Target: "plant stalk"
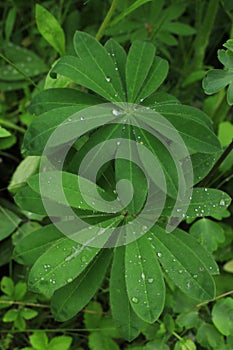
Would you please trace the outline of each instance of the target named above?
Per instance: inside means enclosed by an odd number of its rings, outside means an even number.
[[[117,5],[119,0],[113,0],[113,1],[110,8],[109,9],[96,35],[96,38],[99,42],[103,36],[106,29],[109,24],[109,23]]]

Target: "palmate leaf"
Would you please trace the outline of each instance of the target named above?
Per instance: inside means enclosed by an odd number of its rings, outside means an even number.
[[[231,203],[231,199],[229,195],[222,191],[216,189],[208,188],[194,188],[192,194],[189,205],[186,212],[186,203],[180,203],[179,208],[177,208],[177,214],[182,215],[184,217],[193,218],[206,216],[210,216],[214,217],[217,215],[221,215]],[[164,216],[170,216],[174,203],[172,200],[168,199],[165,207],[163,213]]]
[[[51,74],[56,73],[67,76],[75,82],[88,88],[94,91],[108,100],[113,101],[124,101],[125,99],[124,92],[119,73],[115,68],[115,64],[103,46],[92,36],[86,33],[77,31],[74,37],[74,48],[79,58],[72,56],[66,56],[60,59],[59,61],[52,70]],[[104,65],[101,63],[104,62]]]
[[[176,234],[168,234],[157,225],[151,230],[151,235],[147,237],[151,240],[151,249],[154,249],[159,259],[159,260],[165,271],[176,285],[185,293],[191,297],[198,300],[209,300],[214,298],[215,294],[215,286],[214,281],[210,274],[214,268],[214,263],[213,259],[211,265],[207,267],[197,253],[193,251],[189,244],[187,245],[183,240],[178,238]]]
[[[54,292],[54,291],[67,284],[72,282],[74,278],[80,275],[88,265],[95,257],[104,245],[108,239],[108,235],[103,236],[101,239],[97,232],[102,232],[103,225],[100,226],[96,225],[93,239],[91,244],[94,244],[94,239],[98,240],[98,244],[99,248],[82,245],[77,242],[80,235],[87,236],[90,234],[90,230],[88,226],[78,231],[72,236],[73,240],[65,236],[57,241],[43,254],[37,260],[30,271],[29,278],[29,290],[51,296]],[[107,228],[122,221],[118,218],[116,219],[111,219],[104,222],[104,227]],[[77,241],[74,240],[76,236]]]
[[[127,294],[125,276],[124,272],[125,268],[125,246],[115,248],[114,255],[114,259],[112,265],[110,280],[110,301],[112,313],[113,318],[118,329],[120,333],[126,340],[130,341],[137,337],[143,324],[142,320],[136,315],[131,305]]]
[[[127,57],[126,68],[127,97],[128,102],[135,102],[137,96],[146,78],[154,59],[155,53],[155,49],[154,45],[145,42],[135,41],[131,46]]]
[[[63,287],[55,292],[52,298],[51,302],[51,306],[54,317],[59,321],[65,321],[71,318],[77,314],[90,300],[99,288],[101,285],[104,278],[112,256],[112,250],[108,249],[103,249],[99,254],[89,266],[72,282]]]
[[[85,93],[79,91],[74,89],[62,88],[52,88],[43,91],[35,96],[32,101],[29,109],[30,113],[38,115],[57,108],[69,106],[78,106],[78,108],[85,108],[92,105],[98,104],[104,102],[96,96]]]
[[[126,246],[125,263],[126,282],[127,290],[131,305],[136,314],[145,321],[151,323],[157,319],[161,313],[163,309],[165,297],[165,287],[161,270],[158,263],[155,250],[151,249],[151,244],[145,236],[131,243]]]

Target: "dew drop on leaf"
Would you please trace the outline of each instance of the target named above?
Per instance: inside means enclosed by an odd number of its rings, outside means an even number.
[[[131,298],[133,299],[131,299],[133,303],[137,304],[138,302],[138,298],[134,297]]]
[[[109,82],[111,81],[110,77],[105,77],[105,79],[108,83]]]
[[[222,199],[219,204],[221,205],[219,206],[225,206],[225,201],[226,200]]]
[[[151,283],[149,284],[153,283],[154,279],[152,278],[148,278],[148,283]]]
[[[73,279],[71,278],[70,278],[66,281],[69,283],[71,283]]]

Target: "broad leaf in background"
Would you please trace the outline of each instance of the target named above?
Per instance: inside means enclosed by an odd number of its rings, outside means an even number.
[[[217,223],[209,219],[204,218],[197,221],[192,225],[190,230],[190,234],[198,240],[207,250],[207,251],[211,252],[215,251],[218,247],[219,244],[224,242],[225,239],[224,232],[223,228]]]
[[[9,236],[18,226],[21,221],[21,219],[15,214],[11,211],[7,209],[0,206],[0,240],[2,240]]]
[[[97,291],[100,287],[102,283],[104,278],[112,256],[112,251],[107,249],[101,251],[94,261],[72,282],[63,287],[55,292],[52,298],[51,302],[51,306],[54,317],[59,321],[65,321],[71,318],[77,314],[87,304]]]
[[[228,86],[227,93],[227,101],[229,105],[233,105],[233,39],[229,39],[224,45],[228,50],[218,50],[218,59],[223,65],[226,69],[225,70],[217,69],[213,69],[208,71],[206,76],[203,80],[203,86],[205,93],[210,95],[215,93]]]
[[[59,23],[53,15],[47,10],[42,6],[38,4],[36,4],[36,22],[38,29],[41,34],[48,42],[60,55],[61,56],[65,54],[65,36],[63,30],[60,25]]]

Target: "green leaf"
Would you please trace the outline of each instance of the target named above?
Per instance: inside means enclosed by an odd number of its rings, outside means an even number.
[[[115,248],[113,261],[110,279],[110,302],[112,314],[116,326],[120,333],[126,340],[131,341],[136,338],[139,334],[142,326],[142,322],[138,316],[134,312],[129,301],[126,289],[125,274],[124,272],[125,268],[125,246]]]
[[[3,131],[4,135],[3,137],[0,137],[0,150],[4,150],[10,148],[15,144],[17,140],[15,136],[15,135],[9,133],[8,137],[5,132],[5,131]],[[7,133],[8,131],[6,129]]]
[[[115,68],[115,65],[112,59],[108,54],[106,50],[95,38],[88,34],[83,32],[77,31],[74,37],[74,44],[75,50],[79,58],[72,56],[66,56],[60,59],[59,61],[52,70],[52,74],[57,73],[64,75],[70,78],[75,82],[88,88],[110,101],[124,101],[125,99],[124,92],[119,73]],[[101,65],[103,61],[105,65]]]
[[[116,350],[120,350],[119,346],[110,338],[105,336],[104,334],[97,332],[93,332],[89,335],[88,339],[88,343],[90,350],[110,350],[108,349]]]
[[[231,203],[231,199],[229,195],[222,191],[216,189],[210,188],[194,188],[192,193],[192,197],[189,204],[187,211],[185,213],[185,209],[188,203],[184,202],[179,202],[179,208],[177,208],[177,216],[181,215],[188,218],[194,218],[206,216],[210,216],[214,217],[217,215],[221,215]],[[168,199],[165,207],[163,213],[164,216],[169,216],[174,205],[174,201]]]
[[[157,320],[163,309],[165,296],[165,287],[161,270],[158,263],[156,254],[149,241],[145,236],[131,243],[126,246],[125,265],[126,281],[127,291],[131,305],[136,314],[145,321],[151,323]]]
[[[96,210],[106,212],[112,212],[112,206],[111,202],[105,201],[101,198],[106,196],[106,192],[101,188],[94,183],[84,178],[67,172],[49,171],[45,173],[42,172],[31,177],[28,181],[29,186],[36,192],[49,199],[65,206],[70,206],[84,210]],[[113,199],[113,197],[107,196],[108,199]],[[58,180],[61,178],[62,179],[62,183]]]
[[[186,36],[193,35],[196,33],[196,30],[192,27],[184,23],[176,22],[177,23],[171,22],[166,25],[166,29],[170,32],[174,34]]]
[[[175,350],[195,350],[197,349],[195,344],[191,339],[183,338],[177,342],[176,343],[174,349]]]
[[[100,250],[102,248],[97,248],[79,244],[75,241],[75,237],[78,242],[80,235],[88,238],[92,230],[92,245],[96,238],[98,241],[98,246],[104,245],[108,238],[108,234],[100,237],[97,233],[102,232],[103,227],[95,225],[90,231],[89,226],[83,229],[80,229],[73,234],[71,239],[64,237],[59,240],[53,245],[43,254],[40,257],[35,263],[32,268],[29,275],[29,289],[35,292],[38,292],[50,296],[58,289],[67,284],[72,282],[74,278],[80,275],[89,264],[93,260]],[[113,219],[103,222],[106,229],[122,219]]]
[[[100,322],[102,318],[103,311],[100,303],[95,301],[93,301],[89,303],[85,310],[84,319],[85,327],[88,329],[98,329],[99,327]]]
[[[72,337],[68,336],[59,336],[54,338],[50,341],[48,349],[51,350],[69,350],[72,342]]]
[[[233,124],[228,121],[225,121],[219,124],[218,134],[218,137],[223,147],[228,146],[231,142],[233,138]]]
[[[219,243],[223,243],[225,239],[224,232],[223,228],[217,223],[209,219],[204,218],[195,222],[191,227],[190,232],[192,236],[194,236],[210,253],[218,249]]]
[[[14,294],[14,299],[17,301],[23,300],[24,296],[26,295],[27,289],[27,284],[24,282],[20,281],[15,285]]]
[[[105,249],[96,258],[83,272],[83,273],[72,282],[58,290],[54,294],[52,298],[51,305],[52,311],[55,318],[59,321],[65,321],[71,318],[77,314],[89,301],[97,291],[100,287],[102,283],[105,276],[106,271],[109,265],[112,254],[111,250]]]
[[[109,39],[105,44],[105,48],[110,55],[115,65],[115,70],[119,71],[119,73],[124,89],[126,89],[126,85],[125,68],[127,57],[126,53],[124,49],[121,45],[118,44],[118,42],[112,39]]]
[[[15,22],[17,12],[17,8],[15,7],[11,7],[13,8],[10,8],[9,12],[8,12],[5,24],[5,35],[8,42],[12,33]]]
[[[151,0],[135,0],[133,4],[126,8],[126,10],[122,12],[117,16],[110,22],[110,26],[112,26],[123,20],[124,18],[137,9],[143,5],[149,2],[151,2]]]
[[[27,320],[31,319],[37,316],[38,314],[39,313],[35,310],[27,308],[24,307],[21,311],[21,313],[20,311],[22,317]]]
[[[77,105],[75,106],[63,107],[54,109],[44,113],[34,119],[25,135],[22,148],[25,155],[41,155],[52,133],[57,132],[57,136],[53,141],[52,146],[50,143],[51,152],[55,150],[53,148],[75,140],[84,134],[102,125],[112,121],[117,117],[113,114],[109,113],[109,108],[103,107],[98,107],[98,119],[94,114],[92,109],[92,113],[87,112],[83,113],[81,118],[77,113],[82,110],[83,110],[84,106]],[[48,145],[45,151],[49,152]],[[59,125],[63,126],[57,131]]]
[[[233,335],[233,299],[229,297],[228,297],[221,300],[218,300],[215,304],[212,310],[212,319],[215,326],[224,336]]]
[[[50,224],[30,233],[30,234],[22,239],[16,246],[14,250],[14,258],[18,263],[26,265],[33,265],[35,262],[50,246],[63,237],[63,234],[57,229],[55,225]]]
[[[210,70],[207,72],[207,76],[203,79],[203,88],[206,94],[210,95],[219,91],[228,85],[233,81],[233,72],[229,70],[213,69],[214,70]]]
[[[7,323],[8,322],[12,322],[16,321],[17,317],[18,319],[19,310],[17,309],[10,309],[12,310],[8,310],[4,315],[2,320]]]
[[[48,342],[48,338],[45,332],[35,332],[34,334],[29,337],[30,341],[30,342],[35,349],[38,350],[43,350],[47,348]]]
[[[21,221],[21,219],[15,214],[11,211],[0,206],[0,240],[2,240],[9,236],[18,226]]]
[[[17,191],[17,192],[14,198],[16,204],[21,208],[30,212],[33,210],[33,213],[40,214],[38,215],[46,216],[47,214],[44,208],[41,198],[41,196],[30,188],[29,186],[26,186]]]
[[[76,105],[80,107],[80,109],[85,108],[89,106],[97,104],[102,102],[100,99],[93,95],[81,92],[77,90],[69,88],[51,88],[43,91],[35,96],[32,100],[29,110],[32,113],[39,115],[41,114],[57,108],[69,106],[76,106]]]
[[[65,37],[64,32],[59,23],[53,15],[47,10],[42,6],[38,4],[36,4],[36,22],[38,29],[41,34],[45,39],[61,56],[65,54]]]
[[[216,329],[212,324],[204,323],[203,321],[203,324],[198,328],[196,338],[199,344],[200,344],[204,347],[210,348],[211,349],[223,349],[224,343],[223,337]]]
[[[1,281],[1,291],[5,294],[9,296],[12,296],[14,292],[14,283],[12,279],[10,277],[4,276]]]
[[[136,101],[136,103],[144,102],[142,101],[149,96],[158,89],[165,79],[167,77],[169,66],[167,61],[157,56],[155,56],[152,64],[145,81],[141,89],[138,94]]]
[[[215,294],[215,286],[214,281],[206,267],[200,257],[184,242],[177,238],[175,233],[168,234],[156,224],[151,230],[152,234],[149,238],[152,238],[151,243],[165,271],[174,283],[186,294],[195,299],[202,301],[214,299]],[[212,265],[210,269],[213,269]]]
[[[223,267],[224,271],[231,273],[233,273],[233,260],[228,261],[227,263],[225,263]]]
[[[3,138],[11,136],[11,133],[7,130],[4,128],[0,126],[0,138]]]
[[[25,84],[25,75],[32,78],[37,76],[43,73],[47,72],[48,68],[41,58],[34,53],[34,52],[16,45],[10,42],[4,42],[2,48],[6,57],[17,66],[20,71],[17,70],[8,64],[0,66],[0,75],[2,83],[7,83],[8,88],[22,88]],[[21,73],[23,71],[24,75]]]
[[[28,178],[36,172],[39,166],[40,158],[36,156],[29,156],[24,159],[19,165],[16,169],[12,177],[9,185],[8,186],[8,190],[14,193],[16,192],[18,188],[24,186]]]
[[[125,184],[125,193],[124,195],[126,203],[129,199],[128,205],[126,205],[124,210],[128,211],[131,215],[139,213],[145,202],[147,195],[148,189],[148,185],[147,180],[144,174],[142,163],[140,161],[137,148],[131,140],[133,137],[133,131],[130,126],[126,125],[125,128],[124,136],[127,139],[123,143],[119,141],[120,144],[118,145],[115,157],[115,169],[116,183],[122,180],[130,182],[130,188]],[[130,200],[130,193],[134,197]],[[131,189],[132,185],[134,192],[132,194]],[[127,155],[128,159],[124,159],[125,155]]]
[[[135,102],[139,92],[146,79],[153,62],[155,53],[155,48],[152,44],[140,41],[136,41],[132,43],[129,51],[126,64],[126,72],[127,94],[127,98],[128,102]]]

